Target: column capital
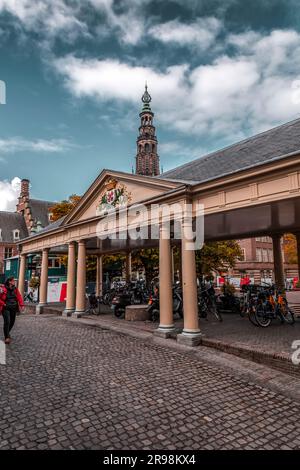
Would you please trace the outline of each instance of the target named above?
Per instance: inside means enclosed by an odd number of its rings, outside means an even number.
[[[283,234],[277,233],[274,234],[273,235],[272,233],[271,238],[277,240],[282,238],[283,236]]]

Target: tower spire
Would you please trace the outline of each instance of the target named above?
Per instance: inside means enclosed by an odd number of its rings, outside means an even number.
[[[143,104],[142,110],[140,114],[141,124],[139,128],[139,135],[137,139],[136,171],[136,174],[154,176],[160,175],[159,157],[157,153],[157,138],[155,134],[155,129],[153,122],[154,114],[151,109],[150,104],[152,100],[151,96],[148,91],[148,86],[146,81],[145,86],[145,90],[141,99]]]
[[[151,112],[150,102],[152,101],[151,95],[150,95],[148,91],[147,80],[145,83],[145,90],[143,95],[141,99],[143,103],[142,112],[147,112],[145,111]]]

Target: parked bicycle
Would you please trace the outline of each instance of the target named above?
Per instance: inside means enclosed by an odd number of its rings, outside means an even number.
[[[233,293],[228,285],[224,284],[223,288],[223,292],[216,297],[217,308],[220,314],[222,311],[227,312],[236,313],[240,314],[240,302],[238,297]]]
[[[92,293],[88,295],[87,294],[88,306],[85,313],[92,315],[100,315],[100,298],[95,295],[97,294],[94,293]]]
[[[256,286],[251,285],[249,286],[243,286],[242,291],[242,295],[240,299],[240,310],[242,316],[248,316],[248,318],[254,326],[267,327],[275,320],[278,319],[282,324],[285,323],[292,325],[295,321],[294,312],[289,306],[286,298],[280,290],[274,285],[264,285]]]
[[[255,313],[255,318],[259,326],[264,327],[269,327],[273,320],[279,319],[281,323],[286,323],[291,325],[295,323],[294,313],[289,306],[286,298],[280,290],[273,286],[269,287],[265,287],[262,291],[258,293],[256,306]]]
[[[213,285],[208,285],[202,284],[198,290],[198,306],[199,318],[203,318],[207,319],[208,315],[211,314],[220,322],[224,321],[223,320],[220,310],[218,309],[215,291]]]

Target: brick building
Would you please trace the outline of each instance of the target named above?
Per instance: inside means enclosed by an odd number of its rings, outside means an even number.
[[[255,283],[266,282],[270,282],[271,278],[274,282],[274,266],[273,245],[272,238],[267,236],[238,240],[243,253],[243,260],[237,262],[235,267],[230,273],[232,277],[240,278],[246,275],[253,279]],[[281,248],[284,266],[284,270],[285,278],[290,280],[298,276],[298,266],[295,264],[286,263],[283,245],[283,238],[281,244]]]
[[[40,231],[49,224],[49,210],[53,203],[49,201],[43,201],[30,198],[30,181],[24,178],[21,182],[20,194],[18,200],[15,212],[4,211],[0,211],[0,277],[3,278],[4,274],[4,259],[10,258],[18,254],[17,244],[21,240]]]

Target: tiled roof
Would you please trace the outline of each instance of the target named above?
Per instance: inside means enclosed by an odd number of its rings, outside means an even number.
[[[49,225],[49,209],[55,204],[54,202],[38,200],[36,199],[29,199],[29,204],[31,211],[32,216],[36,225],[39,220],[44,228],[45,227]]]
[[[13,237],[13,230],[20,230],[20,239],[26,238],[28,236],[28,232],[23,215],[15,212],[0,211],[0,227],[2,235],[1,241],[7,243],[12,243],[15,241]]]
[[[244,140],[221,150],[202,157],[162,174],[160,178],[186,181],[192,184],[196,182],[203,182],[219,178],[242,170],[285,158],[291,154],[298,152],[300,153],[300,118]],[[299,155],[294,157],[299,159]]]
[[[56,221],[49,224],[41,230],[38,232],[32,234],[31,236],[41,235],[39,234],[41,234],[50,232],[55,229],[60,227],[62,224],[66,216],[64,216],[62,217]]]

